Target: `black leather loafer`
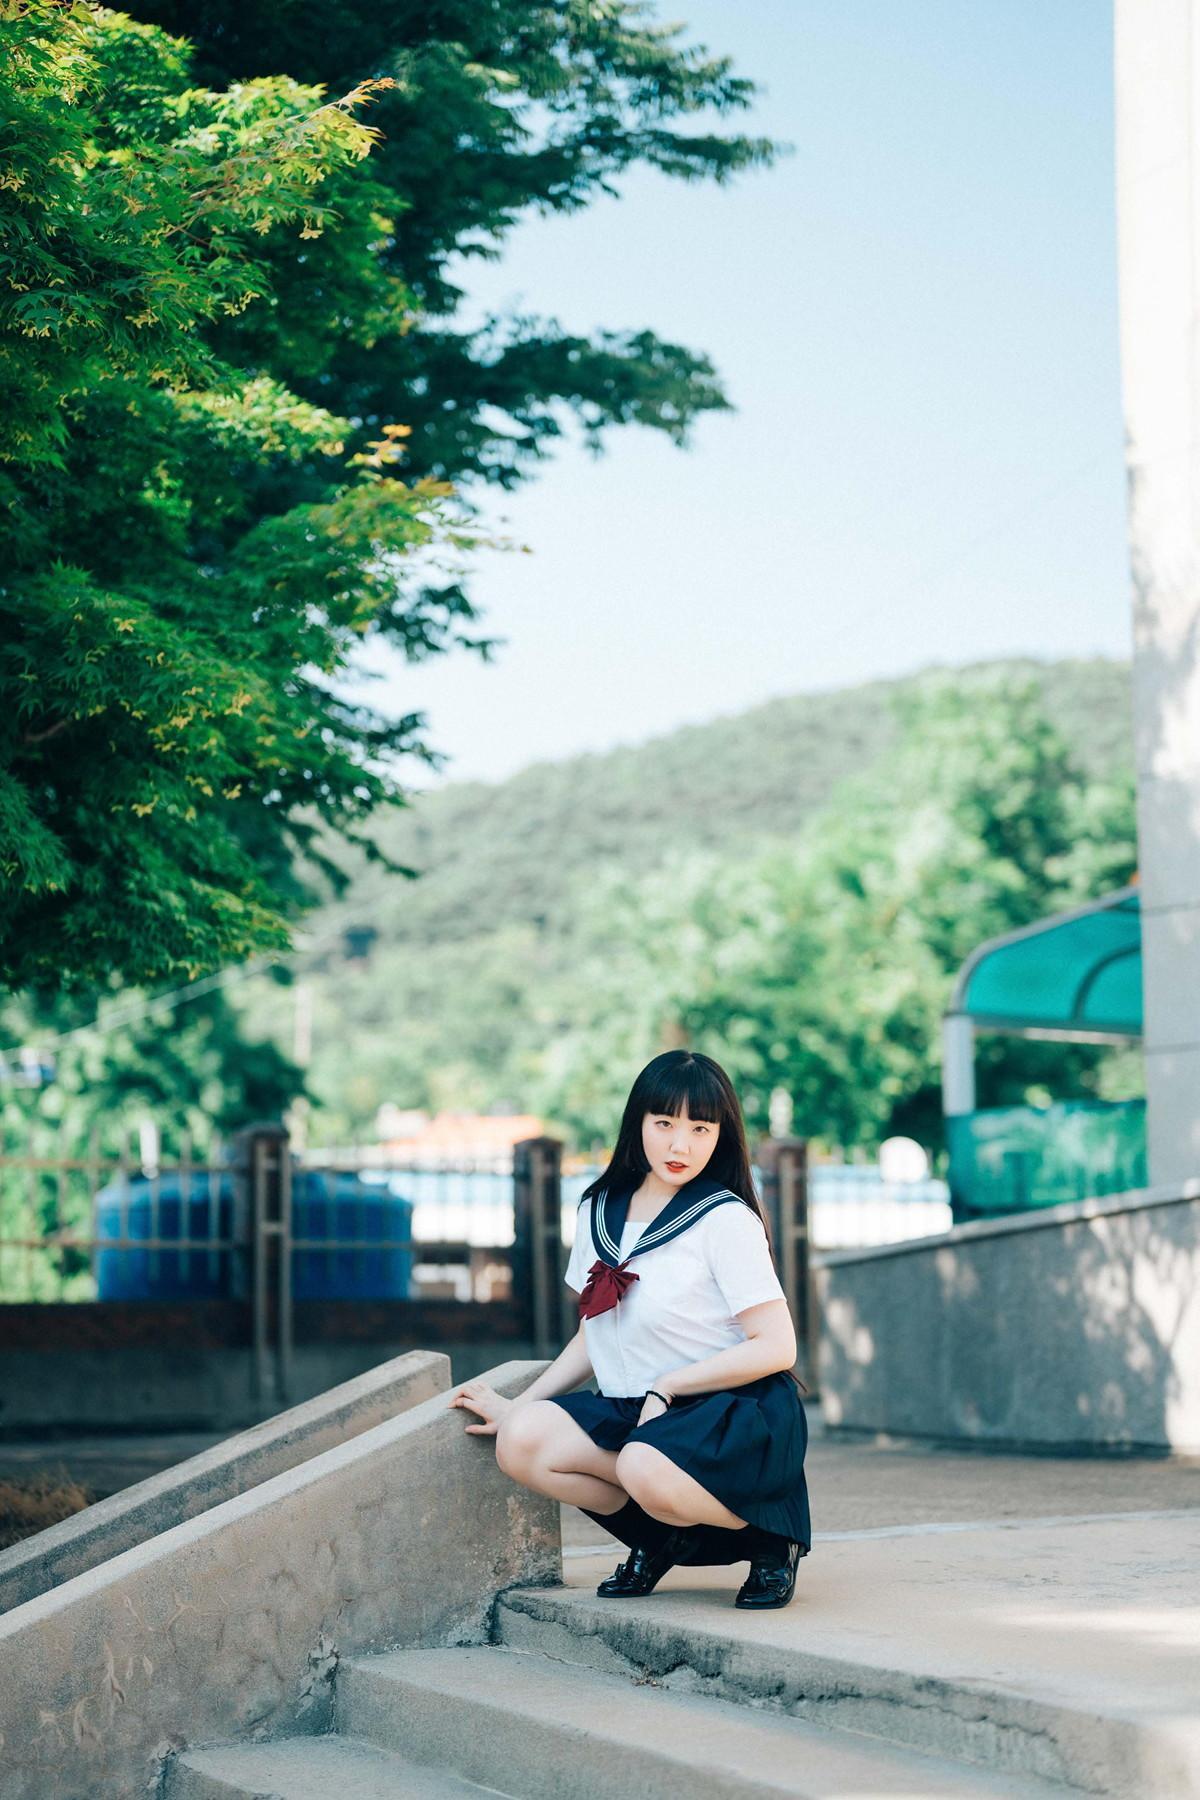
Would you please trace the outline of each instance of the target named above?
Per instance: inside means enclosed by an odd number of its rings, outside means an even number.
[[[690,1528],[682,1527],[668,1532],[659,1545],[653,1548],[636,1546],[612,1574],[599,1583],[596,1592],[602,1597],[635,1597],[649,1594],[661,1578],[675,1563],[686,1549],[690,1535]]]
[[[787,1604],[793,1596],[801,1549],[800,1543],[778,1538],[778,1549],[759,1549],[752,1555],[750,1573],[736,1596],[734,1604],[739,1607],[760,1609],[780,1607]]]

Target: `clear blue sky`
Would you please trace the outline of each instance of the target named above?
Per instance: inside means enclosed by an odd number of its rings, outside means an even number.
[[[1102,0],[679,0],[656,9],[765,88],[735,128],[791,141],[793,153],[724,187],[683,184],[641,171],[626,179],[623,195],[570,218],[529,220],[511,237],[502,263],[465,265],[473,315],[514,302],[576,329],[646,327],[712,356],[737,412],[702,418],[687,452],[638,427],[614,430],[599,461],[583,450],[573,426],[551,463],[517,495],[492,495],[489,518],[534,554],[485,556],[472,581],[488,630],[509,639],[490,667],[464,651],[420,667],[395,664],[367,690],[374,704],[427,710],[432,740],[453,759],[438,780],[501,777],[530,762],[632,742],[782,695],[999,655],[1128,655],[1130,627],[1117,337],[1110,4]]]

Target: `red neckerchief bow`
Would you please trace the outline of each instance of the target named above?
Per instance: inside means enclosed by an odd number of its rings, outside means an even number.
[[[599,1259],[592,1265],[579,1301],[579,1317],[588,1318],[615,1307],[627,1289],[640,1276],[625,1265],[614,1267]]]

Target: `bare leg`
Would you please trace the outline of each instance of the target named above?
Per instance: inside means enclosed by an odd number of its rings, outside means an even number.
[[[617,1453],[617,1477],[624,1483],[626,1492],[651,1516],[671,1525],[705,1524],[737,1529],[746,1527],[748,1522],[734,1513],[662,1452],[645,1443],[628,1444]]]
[[[534,1401],[505,1416],[496,1437],[496,1457],[501,1468],[514,1479],[533,1490],[600,1514],[615,1514],[624,1506],[629,1496],[615,1475],[618,1452],[601,1450],[567,1412],[550,1401]]]

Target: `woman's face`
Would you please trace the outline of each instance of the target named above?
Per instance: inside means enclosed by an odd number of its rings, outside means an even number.
[[[692,1121],[685,1111],[676,1115],[644,1113],[642,1133],[644,1152],[653,1172],[665,1185],[677,1188],[700,1173],[710,1160],[718,1140],[720,1127],[717,1121]]]

